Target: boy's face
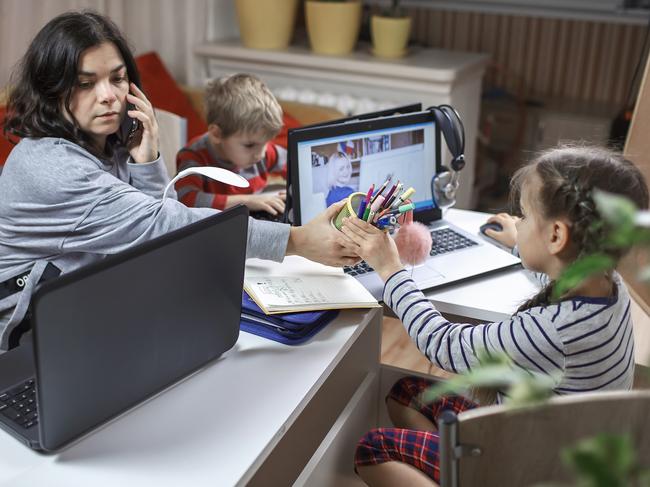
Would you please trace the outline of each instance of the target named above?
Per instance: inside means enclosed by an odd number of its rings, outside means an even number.
[[[211,130],[211,139],[219,156],[224,160],[231,163],[236,167],[240,169],[244,169],[252,166],[263,159],[269,139],[267,134],[263,131],[259,131],[254,133],[248,133],[238,132],[226,137],[219,136],[217,127],[216,134]]]

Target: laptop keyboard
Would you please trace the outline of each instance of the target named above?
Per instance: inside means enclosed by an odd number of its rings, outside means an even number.
[[[38,414],[36,409],[35,384],[34,379],[29,379],[22,384],[6,391],[0,393],[0,414],[6,417],[24,428],[28,429],[34,426],[38,423]]]
[[[353,266],[344,266],[344,272],[350,275],[354,276],[363,274],[374,271],[374,269],[364,261],[363,261]]]
[[[477,245],[478,243],[468,238],[449,228],[442,228],[431,231],[432,242],[432,248],[429,254],[432,256],[444,254],[453,251]]]
[[[432,243],[432,248],[430,252],[431,256],[441,255],[449,252],[478,245],[476,242],[449,228],[442,228],[431,231]],[[344,272],[353,276],[359,275],[374,271],[374,269],[364,261],[352,266],[344,266]]]

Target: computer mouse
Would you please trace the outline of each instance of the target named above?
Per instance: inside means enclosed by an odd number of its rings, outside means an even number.
[[[482,234],[487,236],[486,231],[487,229],[491,229],[498,232],[503,231],[503,226],[499,223],[493,222],[489,222],[480,226],[479,230]]]

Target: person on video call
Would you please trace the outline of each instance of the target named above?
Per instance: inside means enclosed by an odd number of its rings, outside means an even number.
[[[349,185],[352,174],[352,166],[348,155],[342,152],[337,151],[330,156],[327,166],[327,173],[328,193],[326,197],[326,205],[329,206],[346,198],[356,190]]]

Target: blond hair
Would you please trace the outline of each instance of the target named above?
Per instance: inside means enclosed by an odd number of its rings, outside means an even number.
[[[351,170],[351,163],[350,159],[347,154],[337,151],[330,155],[327,166],[327,184],[330,189],[334,187],[338,186],[338,164],[344,164],[349,165]]]
[[[247,74],[237,74],[223,77],[210,81],[206,88],[205,102],[207,115],[207,123],[219,126],[222,136],[227,137],[239,132],[250,134],[260,131],[264,132],[269,139],[277,135],[283,124],[281,107],[274,96],[265,84],[257,77]]]

